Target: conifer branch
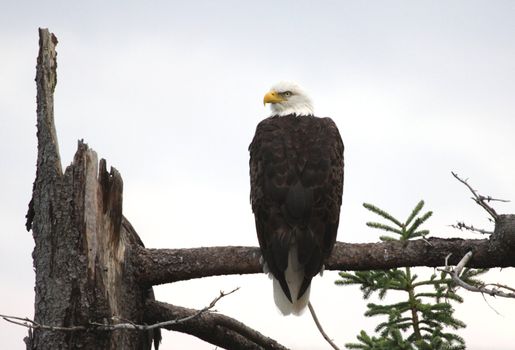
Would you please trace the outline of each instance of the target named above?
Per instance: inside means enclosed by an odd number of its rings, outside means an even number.
[[[374,330],[380,337],[370,336],[363,330],[357,337],[359,343],[352,343],[346,344],[346,348],[359,349],[423,349],[444,348],[465,350],[465,341],[459,335],[447,332],[445,328],[459,329],[465,327],[464,323],[453,316],[454,309],[449,301],[460,303],[464,301],[451,287],[453,280],[443,273],[438,276],[434,273],[429,277],[421,281],[408,264],[404,269],[393,268],[386,270],[357,271],[353,273],[340,272],[341,279],[335,282],[340,285],[359,285],[365,299],[368,299],[376,291],[381,300],[391,290],[405,292],[406,299],[396,303],[367,304],[367,310],[364,316],[380,316],[388,318],[379,324]],[[404,223],[400,223],[398,232],[393,231],[390,226],[380,223],[367,223],[368,226],[389,232],[397,233],[399,237],[381,236],[381,240],[391,244],[396,241],[406,247],[411,244],[420,243],[424,245],[424,250],[433,256],[439,249],[434,238],[427,239],[428,230],[420,230],[421,225],[431,217],[432,212],[420,213],[425,203],[421,200],[415,207]],[[399,221],[385,211],[368,204],[366,208],[392,222]],[[467,281],[481,273],[482,270],[467,270],[465,274]],[[446,252],[440,263],[444,260],[448,261],[450,257]],[[423,287],[431,287],[431,291]],[[463,254],[470,250],[466,249]]]
[[[367,209],[388,220],[400,227],[402,227],[402,225],[399,220],[398,220],[391,215],[385,211],[379,208],[374,205],[367,203],[363,203],[363,206]]]
[[[410,224],[411,222],[417,215],[420,211],[424,205],[424,201],[422,199],[416,206],[413,210],[409,217],[407,219],[405,223],[406,226]]]

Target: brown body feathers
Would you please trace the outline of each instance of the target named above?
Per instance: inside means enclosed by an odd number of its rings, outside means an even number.
[[[338,130],[334,122],[329,118],[320,118],[313,116],[286,115],[269,117],[258,124],[253,140],[249,147],[250,155],[251,201],[261,252],[269,270],[280,284],[282,290],[290,302],[294,302],[285,277],[290,249],[295,244],[297,251],[297,260],[304,270],[303,280],[297,294],[297,299],[301,297],[309,286],[312,278],[321,271],[325,260],[330,254],[336,240],[342,196],[343,182],[343,153],[344,147]]]

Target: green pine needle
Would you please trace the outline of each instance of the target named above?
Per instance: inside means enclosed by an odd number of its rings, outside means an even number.
[[[388,220],[392,222],[401,228],[403,227],[401,223],[391,215],[385,211],[371,204],[365,203],[363,203],[363,206],[367,209]]]
[[[383,235],[379,237],[380,240],[384,242],[391,241],[398,241],[398,239],[393,237]]]
[[[411,222],[418,214],[423,207],[424,206],[424,202],[422,199],[416,206],[413,210],[409,217],[407,219],[405,223],[406,226],[408,226]]]
[[[370,227],[383,230],[389,232],[393,232],[398,234],[402,234],[402,231],[400,230],[387,225],[375,222],[367,222],[366,225]]]
[[[452,303],[462,303],[463,299],[457,292],[453,281],[444,273],[437,273],[434,269],[422,279],[414,273],[414,269],[408,267],[399,269],[346,272],[339,272],[340,279],[334,282],[338,285],[358,285],[365,300],[376,294],[380,302],[367,304],[366,317],[378,317],[382,319],[375,328],[376,335],[372,336],[363,331],[356,337],[359,342],[344,344],[349,349],[384,350],[392,349],[405,350],[465,350],[465,342],[463,338],[448,330],[457,330],[466,326],[464,322],[455,318]],[[377,222],[368,222],[366,226],[395,234],[379,236],[381,241],[404,241],[428,236],[430,231],[421,227],[432,215],[432,211],[421,214],[425,201],[419,201],[404,223],[397,219],[387,212],[371,204],[363,203],[365,208],[388,221],[387,223]],[[488,270],[465,268],[460,277],[469,284],[478,285],[483,283],[477,278]],[[404,293],[405,298],[398,302],[392,303],[384,302],[389,291],[395,291],[396,297]]]
[[[411,233],[412,235],[417,229],[419,227],[428,219],[432,216],[432,211],[426,212],[423,216],[416,218],[412,225],[408,228],[407,232],[409,233],[407,237],[411,237]]]

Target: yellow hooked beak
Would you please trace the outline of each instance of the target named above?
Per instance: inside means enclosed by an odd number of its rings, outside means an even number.
[[[266,103],[279,103],[285,101],[285,99],[276,92],[272,90],[265,95],[263,101],[264,105],[266,105]]]

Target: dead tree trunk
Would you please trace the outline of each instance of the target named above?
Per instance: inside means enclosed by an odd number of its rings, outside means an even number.
[[[47,30],[40,29],[40,48],[37,67],[37,123],[38,149],[37,170],[26,228],[32,228],[35,242],[33,256],[36,273],[35,319],[37,323],[52,326],[71,326],[110,322],[113,315],[139,323],[143,323],[143,306],[151,291],[148,287],[140,287],[133,277],[133,265],[126,263],[133,253],[133,247],[141,243],[135,232],[130,230],[130,226],[122,225],[122,197],[123,183],[119,173],[113,168],[107,173],[105,159],[98,163],[96,153],[80,140],[72,165],[62,172],[53,115],[53,94],[56,83],[56,37]],[[119,330],[115,332],[57,332],[35,328],[33,335],[26,339],[27,349],[150,349],[151,339],[149,332],[137,332],[130,330]]]
[[[56,37],[45,29],[40,29],[40,47],[37,66],[37,130],[38,146],[37,169],[27,220],[27,229],[32,229],[35,242],[33,257],[36,274],[34,323],[25,341],[28,349],[151,349],[152,338],[157,344],[160,337],[159,330],[115,329],[103,326],[123,322],[140,325],[171,320],[180,320],[164,328],[191,334],[215,345],[230,349],[285,349],[282,345],[237,321],[223,315],[184,308],[155,301],[151,289],[153,285],[216,275],[260,273],[259,249],[254,247],[219,247],[188,249],[145,249],[136,232],[122,214],[123,183],[120,174],[113,168],[107,172],[105,159],[98,162],[96,153],[80,140],[72,164],[62,171],[53,114],[53,94],[56,84]],[[494,211],[496,228],[490,239],[477,240],[445,239],[434,238],[405,242],[390,242],[363,244],[338,243],[326,265],[326,269],[349,270],[385,269],[406,266],[440,266],[446,263],[455,264],[468,252],[473,252],[468,267],[515,267],[515,215],[497,215]]]

